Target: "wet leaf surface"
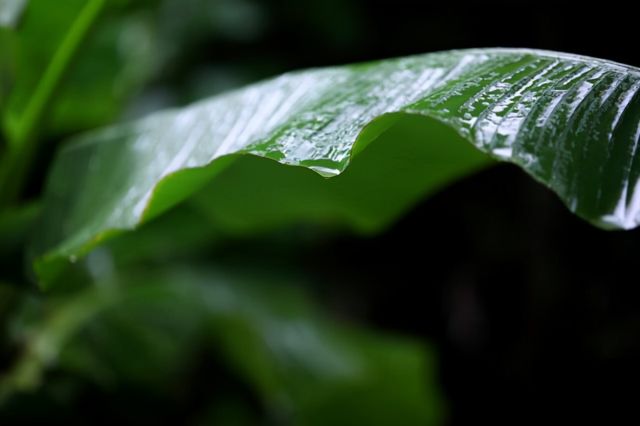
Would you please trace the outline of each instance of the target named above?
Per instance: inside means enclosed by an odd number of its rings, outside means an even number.
[[[571,210],[599,227],[631,229],[640,221],[640,158],[636,152],[640,133],[640,70],[602,60],[552,52],[506,49],[489,49],[445,52],[356,65],[291,73],[178,110],[155,114],[145,119],[86,135],[60,152],[49,180],[43,225],[36,250],[41,256],[36,265],[42,279],[47,282],[68,259],[75,259],[109,236],[133,228],[154,217],[208,185],[213,186],[224,173],[253,156],[313,170],[324,177],[342,176],[323,182],[320,177],[307,177],[313,184],[293,190],[330,198],[326,205],[339,206],[337,216],[369,230],[382,226],[402,211],[385,206],[395,203],[403,207],[425,194],[488,163],[472,146],[498,160],[514,163],[556,192]],[[248,171],[256,184],[270,181],[255,168]],[[417,156],[403,156],[402,143],[413,144]],[[424,159],[433,154],[442,158],[425,167]],[[319,207],[295,215],[302,217],[323,210]],[[380,169],[385,161],[396,164],[394,168]],[[404,137],[388,137],[405,129]],[[279,214],[290,211],[283,202]],[[353,159],[353,174],[347,167]],[[240,181],[234,178],[228,189]]]

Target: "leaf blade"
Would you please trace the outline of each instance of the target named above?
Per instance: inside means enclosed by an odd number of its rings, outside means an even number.
[[[48,253],[49,258],[75,256],[89,249],[92,242],[114,229],[131,229],[193,193],[196,187],[183,188],[174,198],[157,210],[156,189],[184,171],[207,170],[200,184],[222,171],[220,159],[239,154],[248,154],[311,169],[324,176],[338,176],[370,143],[394,125],[393,115],[424,117],[432,127],[443,124],[484,153],[499,160],[514,163],[557,193],[572,211],[601,227],[630,229],[640,222],[638,179],[640,164],[636,150],[640,133],[640,69],[596,59],[558,53],[518,49],[489,49],[444,52],[365,64],[292,73],[202,102],[181,110],[161,113],[140,121],[86,136],[62,152],[51,177],[49,212],[61,215],[47,227],[62,230],[40,246],[40,253]],[[443,152],[453,143],[454,137],[448,136],[439,142]],[[479,159],[472,159],[466,167],[468,172],[478,168]],[[594,152],[598,150],[612,153],[602,161]],[[605,170],[624,170],[608,180]],[[119,161],[126,163],[116,169],[109,166]],[[73,169],[73,183],[64,177]],[[599,177],[593,182],[594,163]],[[100,207],[89,215],[91,205]]]

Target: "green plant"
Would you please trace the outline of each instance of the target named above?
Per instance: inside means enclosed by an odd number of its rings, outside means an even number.
[[[49,367],[106,388],[128,384],[167,393],[188,367],[184,362],[200,350],[223,361],[257,396],[272,418],[304,424],[393,424],[402,415],[408,424],[438,423],[444,409],[435,383],[432,352],[418,343],[342,326],[318,313],[300,288],[306,281],[294,267],[275,272],[251,258],[240,269],[236,262],[210,257],[209,248],[233,236],[261,235],[293,223],[320,224],[322,232],[343,228],[366,234],[379,232],[419,200],[458,179],[503,160],[513,163],[555,192],[571,211],[597,226],[609,229],[632,229],[640,222],[640,70],[607,61],[559,53],[517,49],[481,49],[444,52],[356,65],[290,73],[188,106],[92,130],[115,121],[125,104],[173,58],[171,48],[159,55],[153,44],[168,38],[148,22],[145,6],[126,1],[68,0],[54,10],[48,0],[31,0],[22,23],[13,30],[25,1],[0,2],[0,74],[3,135],[0,168],[0,255],[12,260],[26,252],[32,269],[1,275],[3,300],[0,311],[14,331],[6,332],[7,346],[20,342],[25,349],[1,383],[1,397],[9,401],[16,393],[48,386],[42,376]],[[71,134],[74,140],[59,148],[47,176],[43,197],[26,189],[47,143]],[[253,421],[242,397],[229,403],[228,422]],[[133,49],[121,48],[122,34],[148,41]],[[36,280],[39,290],[26,286]]]

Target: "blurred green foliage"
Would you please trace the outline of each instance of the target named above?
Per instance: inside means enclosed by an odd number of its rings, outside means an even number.
[[[441,400],[434,384],[434,362],[424,347],[399,338],[383,337],[323,318],[301,290],[304,283],[266,271],[219,271],[188,266],[134,273],[110,279],[72,297],[48,301],[43,305],[25,304],[13,333],[25,342],[25,354],[2,384],[4,402],[11,414],[12,406],[8,393],[48,388],[51,368],[75,381],[75,388],[67,398],[77,399],[85,387],[96,386],[114,390],[131,386],[161,397],[180,391],[190,374],[198,374],[194,367],[197,357],[210,355],[212,359],[218,359],[261,399],[262,406],[253,410],[263,411],[264,418],[295,424],[395,424],[400,416],[409,424],[432,424],[438,421],[442,413]],[[225,394],[214,381],[209,385]],[[94,257],[107,255],[98,251]]]

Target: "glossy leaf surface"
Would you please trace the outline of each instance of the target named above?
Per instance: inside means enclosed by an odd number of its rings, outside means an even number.
[[[337,205],[338,215],[365,229],[376,229],[400,213],[403,208],[387,208],[391,203],[406,206],[422,194],[487,164],[484,158],[465,146],[472,146],[497,159],[514,163],[555,191],[572,211],[600,227],[631,229],[640,222],[640,158],[637,149],[640,132],[640,71],[636,68],[590,58],[550,52],[506,49],[488,49],[445,52],[364,64],[291,73],[175,111],[162,112],[142,120],[84,136],[60,153],[49,181],[44,224],[37,252],[42,255],[37,268],[45,281],[55,273],[55,264],[82,254],[109,235],[132,228],[166,210],[203,187],[247,159],[233,154],[249,154],[312,170],[325,177],[342,176],[321,185],[319,176],[309,177],[319,189],[296,188],[297,193],[319,194],[327,190],[329,202],[320,201],[311,213],[323,211],[323,205]],[[252,199],[232,190],[242,179],[230,179],[226,197]],[[413,145],[417,155],[404,156],[401,144]],[[256,172],[251,178],[257,187],[269,181]],[[365,158],[379,145],[383,146],[371,161]],[[426,165],[423,161],[432,154],[438,160]],[[396,164],[391,169],[379,169],[387,162]],[[420,126],[400,137],[404,129]],[[353,159],[351,178],[347,165]],[[441,173],[432,180],[434,170]]]

